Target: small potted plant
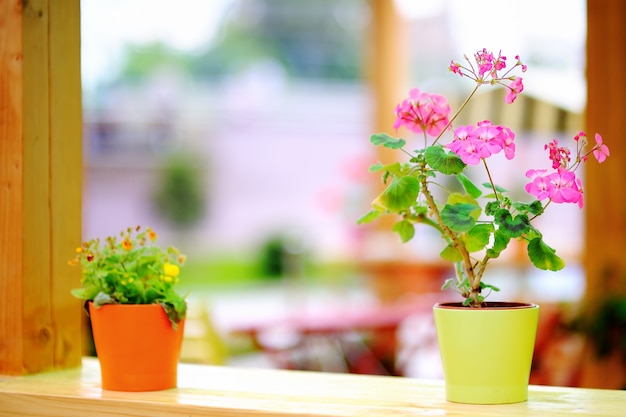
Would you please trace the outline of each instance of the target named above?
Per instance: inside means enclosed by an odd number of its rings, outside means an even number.
[[[145,391],[165,389],[175,387],[177,382],[177,368],[184,328],[187,305],[185,298],[173,289],[179,280],[180,267],[185,263],[185,256],[173,247],[162,248],[156,245],[157,234],[151,229],[138,226],[123,231],[102,241],[98,238],[87,241],[77,248],[75,257],[69,265],[82,267],[81,287],[72,290],[72,294],[78,298],[85,300],[91,321],[95,347],[101,367],[103,389],[123,391]]]
[[[489,167],[490,159],[500,157],[511,161],[515,156],[515,133],[509,128],[484,120],[471,125],[453,127],[453,123],[482,85],[502,86],[508,90],[504,100],[510,105],[523,90],[523,80],[516,72],[525,72],[527,68],[517,56],[509,69],[506,57],[483,49],[461,62],[450,62],[449,71],[473,82],[475,87],[453,115],[446,97],[413,89],[407,98],[396,107],[395,129],[402,127],[423,137],[409,141],[380,132],[371,136],[371,143],[402,152],[403,159],[386,165],[374,164],[369,171],[382,173],[385,190],[373,201],[372,208],[358,223],[368,223],[387,213],[398,217],[392,228],[405,243],[413,238],[416,225],[422,224],[434,228],[445,242],[441,257],[454,265],[455,276],[445,281],[444,288],[452,288],[462,296],[463,302],[439,303],[433,307],[446,383],[446,397],[452,401],[468,403],[503,403],[527,400],[527,388],[538,317],[538,306],[533,304],[486,302],[486,293],[499,290],[483,280],[488,264],[503,253],[511,241],[515,240],[526,246],[529,259],[536,268],[558,272],[566,264],[545,241],[534,221],[555,204],[570,203],[583,207],[583,185],[576,172],[592,154],[598,162],[603,162],[610,154],[599,133],[595,135],[595,143],[587,150],[587,135],[582,131],[574,137],[575,150],[571,151],[554,139],[545,145],[548,165],[526,170],[528,201],[514,201],[511,193],[497,183],[497,174]],[[486,181],[479,186],[472,178],[476,169],[483,169]],[[450,191],[449,179],[458,184],[458,191]]]

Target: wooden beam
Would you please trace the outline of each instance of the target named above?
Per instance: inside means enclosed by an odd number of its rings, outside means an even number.
[[[80,365],[81,355],[80,302],[69,295],[69,289],[79,282],[80,272],[66,266],[81,238],[81,105],[79,0],[0,0],[0,53],[0,161],[1,198],[0,203],[0,374],[32,373]]]
[[[397,104],[408,95],[408,85],[409,55],[407,51],[407,29],[405,20],[401,17],[394,1],[382,0],[370,0],[371,20],[367,55],[366,70],[371,90],[372,104],[372,132],[386,132],[393,135],[393,125],[395,121],[394,110]],[[391,231],[391,227],[394,222],[393,216],[385,216],[369,226],[371,231],[366,235],[367,240],[378,240],[383,239],[388,241],[388,245],[400,246],[400,241]],[[375,159],[385,164],[394,162],[398,156],[398,152],[380,146],[375,148]],[[370,191],[372,201],[384,188],[379,176],[373,176]]]
[[[408,89],[407,82],[409,57],[406,38],[406,24],[399,14],[393,1],[383,0],[371,0],[370,5],[372,12],[372,24],[370,32],[371,37],[368,66],[368,73],[372,90],[373,104],[373,132],[391,132],[395,121],[394,109],[397,104],[408,95]],[[381,162],[392,162],[397,155],[380,146],[378,150]]]
[[[22,335],[23,265],[22,227],[23,219],[23,171],[24,157],[22,140],[23,136],[22,87],[23,83],[22,68],[23,55],[21,10],[16,5],[16,1],[3,0],[0,4],[0,68],[0,257],[0,373],[20,373],[24,347]]]
[[[587,279],[586,295],[587,313],[591,313],[600,302],[609,295],[626,294],[626,190],[623,183],[626,163],[626,143],[623,132],[623,122],[626,118],[626,81],[624,74],[626,58],[626,4],[623,0],[595,0],[587,2],[587,70],[588,96],[586,114],[586,128],[592,142],[595,131],[601,133],[612,154],[605,164],[590,163],[586,165],[585,201],[586,205],[584,262]],[[582,386],[623,388],[626,384],[626,373],[615,357],[599,364],[590,353],[584,366]]]

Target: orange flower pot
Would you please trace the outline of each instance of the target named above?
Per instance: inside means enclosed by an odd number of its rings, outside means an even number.
[[[102,388],[107,390],[124,391],[149,391],[169,389],[177,386],[177,370],[184,327],[184,321],[180,322],[175,331],[163,309],[159,304],[131,305],[106,305],[96,309],[90,301],[89,306],[94,342],[101,369]]]

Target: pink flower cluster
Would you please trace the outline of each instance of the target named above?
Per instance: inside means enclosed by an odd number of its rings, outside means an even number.
[[[567,147],[561,147],[556,139],[544,146],[549,153],[553,171],[542,169],[532,169],[526,172],[526,176],[532,181],[525,186],[526,191],[540,200],[548,199],[556,203],[577,203],[581,208],[583,204],[582,181],[574,174],[580,163],[585,162],[591,153],[601,163],[610,155],[608,147],[604,145],[599,134],[595,136],[596,144],[589,152],[581,154],[587,142],[585,133],[581,132],[574,137],[577,144],[576,158],[573,164],[571,152]],[[503,151],[506,158],[510,160],[515,156],[515,133],[505,126],[495,125],[489,120],[485,120],[475,125],[461,126],[455,129],[453,141],[445,146],[457,155],[466,165],[476,165],[487,158]],[[452,109],[443,95],[426,93],[415,88],[409,91],[409,97],[398,104],[395,110],[396,119],[394,126],[395,130],[403,126],[412,132],[423,133],[435,138],[435,144],[451,123],[450,113]],[[500,84],[508,89],[505,99],[506,103],[512,103],[523,90],[522,78],[510,75],[513,68],[520,67],[523,73],[527,68],[516,55],[516,65],[501,75],[506,68],[506,57],[500,54],[496,57],[485,49],[474,53],[475,65],[465,56],[466,66],[451,61],[449,69],[460,76],[466,76],[474,80],[477,84],[476,88],[483,84]]]
[[[585,162],[588,158],[589,154],[593,154],[599,163],[603,163],[610,154],[608,147],[604,144],[601,136],[596,133],[595,137],[596,145],[587,153],[581,156],[581,152],[586,142],[586,132],[579,132],[574,138],[577,144],[577,153],[575,162],[571,166],[571,151],[566,147],[560,147],[558,141],[554,139],[544,147],[549,153],[549,157],[552,162],[553,172],[543,169],[538,170],[532,169],[527,171],[525,176],[532,180],[525,187],[526,191],[540,200],[548,199],[555,203],[576,203],[582,208],[584,204],[582,181],[576,177],[575,170],[581,162]]]
[[[578,203],[579,207],[583,208],[583,193],[581,180],[577,178],[574,172],[564,168],[559,167],[556,171],[550,172],[544,169],[537,170],[533,169],[527,171],[525,175],[533,181],[525,185],[525,189],[528,193],[534,196],[539,200],[549,199],[551,201],[557,203]]]
[[[395,110],[396,120],[394,124],[394,129],[404,126],[411,131],[417,133],[424,132],[432,137],[437,137],[447,126],[449,122],[449,115],[451,110],[446,98],[442,95],[425,93],[416,88],[409,91],[409,97],[398,104]]]
[[[454,132],[454,140],[446,146],[459,156],[464,163],[468,165],[477,165],[482,159],[487,158],[504,150],[505,157],[510,160],[514,158],[515,154],[515,143],[514,145],[515,133],[506,127],[498,125],[493,125],[488,119],[479,123],[475,126],[471,125],[458,127]]]
[[[474,58],[477,68],[472,63],[466,55],[464,58],[468,63],[468,67],[452,61],[449,68],[453,73],[471,78],[479,84],[500,84],[506,87],[508,91],[505,97],[505,102],[509,104],[513,103],[518,95],[524,90],[522,77],[509,76],[509,74],[515,67],[521,66],[522,72],[526,72],[527,66],[522,63],[519,56],[515,56],[516,62],[514,66],[503,74],[498,72],[506,69],[506,56],[502,56],[500,52],[496,58],[495,56],[484,48],[482,50],[475,53]]]

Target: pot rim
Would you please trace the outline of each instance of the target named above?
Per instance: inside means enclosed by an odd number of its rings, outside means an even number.
[[[485,307],[479,308],[472,308],[467,306],[463,306],[463,302],[444,302],[436,303],[433,307],[433,309],[461,310],[466,311],[484,311],[507,310],[528,309],[539,308],[538,304],[523,302],[515,302],[495,301],[493,302],[487,302]]]

